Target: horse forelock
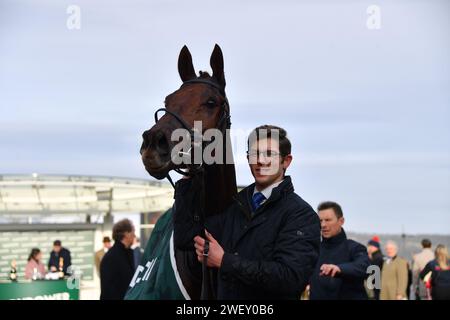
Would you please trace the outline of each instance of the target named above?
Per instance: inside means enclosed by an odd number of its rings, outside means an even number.
[[[204,78],[202,79],[211,78],[213,77],[206,71],[199,71],[199,78]]]

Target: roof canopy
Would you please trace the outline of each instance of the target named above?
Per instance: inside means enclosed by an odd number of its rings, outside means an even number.
[[[33,175],[0,175],[0,214],[38,214],[83,213],[88,214],[92,213],[121,212],[152,212],[165,210],[172,206],[173,200],[173,190],[172,185],[156,181],[108,177],[83,176],[45,175],[31,174]]]

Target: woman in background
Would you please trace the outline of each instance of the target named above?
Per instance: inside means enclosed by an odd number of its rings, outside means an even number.
[[[34,279],[32,280],[40,279],[44,278],[46,271],[45,266],[41,261],[42,256],[42,252],[37,248],[33,248],[28,258],[28,262],[25,268],[25,278],[28,279]]]
[[[420,278],[423,279],[431,272],[431,278],[430,276],[431,286],[431,294],[432,300],[450,300],[450,267],[449,254],[445,245],[439,244],[435,250],[435,260],[430,261],[420,273]]]

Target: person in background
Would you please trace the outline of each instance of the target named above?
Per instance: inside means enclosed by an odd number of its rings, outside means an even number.
[[[143,254],[143,250],[140,246],[140,239],[137,237],[136,237],[134,242],[131,248],[132,248],[133,252],[134,266],[135,270],[137,268],[141,260]]]
[[[135,269],[134,270],[133,252],[130,247],[132,246],[135,236],[135,229],[132,223],[129,219],[122,219],[113,226],[112,235],[115,244],[105,254],[100,264],[100,269],[101,291],[100,300],[123,300],[134,273]]]
[[[95,252],[95,264],[97,273],[100,278],[100,264],[103,257],[107,251],[111,248],[112,244],[111,239],[107,236],[103,238],[103,248]]]
[[[381,273],[384,261],[384,257],[380,247],[380,240],[378,236],[374,236],[370,241],[369,239],[367,246],[367,250],[369,257],[371,265],[374,265],[379,267]],[[380,289],[375,288],[373,291],[373,299],[375,300],[379,300],[380,296]]]
[[[412,292],[414,293],[416,300],[427,300],[427,289],[424,283],[420,278],[420,273],[425,267],[428,263],[434,259],[434,254],[431,248],[433,243],[428,239],[423,239],[421,243],[423,249],[420,253],[413,255],[412,274]]]
[[[384,262],[381,274],[381,285],[380,300],[407,300],[408,273],[408,264],[407,260],[397,256],[398,252],[398,247],[396,243],[392,241],[388,241],[385,246],[386,258]]]
[[[368,297],[364,285],[364,281],[367,276],[367,269],[370,263],[366,248],[365,246],[353,240],[347,239],[346,234],[343,228],[344,220],[342,209],[340,205],[334,202],[323,202],[318,207],[318,212],[321,224],[322,236],[322,240],[320,248],[320,256],[310,281],[310,300],[351,300],[349,299],[367,300]]]
[[[440,244],[436,247],[435,254],[435,259],[429,262],[419,274],[420,279],[424,279],[431,271],[430,283],[431,281],[431,296],[432,300],[450,300],[450,263],[448,250],[446,246]]]
[[[33,248],[30,253],[28,259],[28,261],[25,268],[25,278],[28,279],[34,279],[32,280],[40,279],[44,278],[44,277],[46,273],[45,265],[41,262],[42,257],[42,253],[40,249],[36,248]]]
[[[68,275],[67,269],[71,264],[71,254],[69,250],[63,247],[62,248],[62,244],[60,240],[55,240],[53,243],[53,249],[50,254],[50,257],[48,263],[48,268],[51,272],[55,272],[59,271],[60,267],[60,260],[62,257],[63,261],[63,265],[62,268],[65,275]]]

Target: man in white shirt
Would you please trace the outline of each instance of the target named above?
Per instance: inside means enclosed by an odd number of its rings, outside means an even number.
[[[239,192],[234,202],[221,214],[208,217],[205,222],[209,248],[206,263],[217,271],[217,299],[298,299],[308,282],[318,258],[320,242],[320,221],[312,207],[294,192],[294,188],[290,177],[284,174],[292,161],[291,144],[284,129],[274,126],[265,125],[255,129],[250,136],[248,143],[248,162],[255,182]],[[193,222],[192,215],[181,210],[175,212],[174,219],[175,234],[186,236],[175,240],[175,245],[181,250],[195,250],[198,261],[204,263],[205,241],[200,235],[203,224]],[[178,193],[182,198],[190,189],[188,178],[178,183]],[[194,239],[194,248],[191,246]]]

